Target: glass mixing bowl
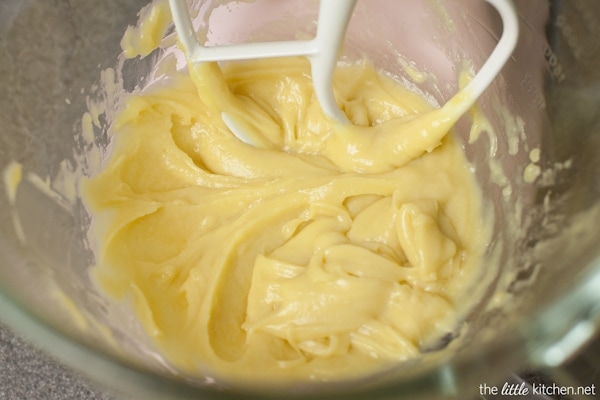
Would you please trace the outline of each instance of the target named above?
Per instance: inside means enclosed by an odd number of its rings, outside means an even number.
[[[596,224],[600,215],[600,55],[599,42],[600,4],[589,1],[514,0],[519,12],[521,34],[518,47],[502,73],[477,104],[496,132],[472,138],[468,115],[460,121],[455,132],[464,139],[464,146],[485,194],[488,209],[495,214],[494,237],[489,246],[485,277],[478,288],[483,302],[464,322],[450,351],[438,353],[433,349],[422,362],[414,362],[359,382],[297,389],[291,394],[222,386],[209,377],[182,377],[157,355],[127,307],[109,301],[89,278],[95,257],[87,236],[90,219],[77,193],[77,182],[68,177],[91,173],[108,151],[110,114],[119,105],[106,86],[117,82],[121,91],[130,92],[145,88],[155,65],[166,57],[162,48],[143,59],[123,60],[119,43],[127,26],[137,22],[137,14],[146,1],[42,0],[5,0],[0,3],[0,164],[4,188],[0,198],[0,318],[72,367],[119,392],[146,399],[161,398],[175,399],[252,396],[344,396],[348,398],[409,398],[466,397],[478,392],[480,385],[498,383],[519,366],[559,367],[596,334],[600,316],[600,231]],[[502,29],[498,16],[484,1],[361,0],[348,29],[344,58],[351,60],[367,55],[377,66],[430,95],[432,100],[442,105],[458,88],[457,76],[464,59],[469,59],[477,70],[492,49]],[[211,44],[291,38],[315,33],[316,1],[305,0],[259,0],[220,7],[217,1],[197,2],[199,30],[206,33]],[[105,103],[105,110],[83,117],[91,104]],[[173,43],[173,31],[163,43]]]

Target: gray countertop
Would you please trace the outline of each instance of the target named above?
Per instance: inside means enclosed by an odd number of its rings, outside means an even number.
[[[116,400],[115,396],[100,388],[85,378],[61,364],[48,355],[31,344],[25,339],[16,334],[0,322],[0,400],[110,400]]]
[[[0,322],[0,400],[95,400],[117,400],[117,396],[104,388],[101,388],[81,375],[65,366],[11,330]],[[580,385],[595,385],[596,389],[600,388],[600,338],[591,343],[580,355],[577,359],[568,366]],[[535,382],[544,376],[535,372],[529,378],[524,378],[529,382]],[[491,399],[503,399],[507,397],[491,397]],[[569,399],[560,396],[555,399]]]

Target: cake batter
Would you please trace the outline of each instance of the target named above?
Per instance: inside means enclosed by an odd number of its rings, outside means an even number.
[[[323,113],[313,91],[309,64],[303,57],[231,63],[222,69],[214,63],[191,66],[141,94],[128,97],[112,127],[112,151],[102,170],[84,184],[84,198],[94,218],[92,232],[98,240],[96,278],[103,290],[116,300],[131,301],[142,324],[168,362],[190,375],[209,374],[232,381],[273,382],[337,380],[361,376],[419,356],[423,348],[456,330],[472,303],[468,293],[480,276],[480,264],[489,234],[484,222],[481,196],[470,167],[444,118],[424,98],[378,72],[367,61],[338,68],[334,81],[335,94],[352,125],[332,121]],[[221,112],[229,113],[253,139],[254,146],[242,142],[222,123]],[[424,124],[414,117],[428,112],[437,117]]]

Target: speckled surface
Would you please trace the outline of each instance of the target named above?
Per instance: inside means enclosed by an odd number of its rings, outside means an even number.
[[[0,400],[94,400],[117,400],[116,396],[99,387],[85,378],[61,364],[0,323]]]
[[[30,343],[30,342],[16,334],[0,322],[0,400],[122,400],[122,396],[117,395],[104,388],[97,385],[86,378],[68,368]],[[564,384],[594,386],[596,391],[600,386],[600,337],[585,348],[577,358],[568,364],[562,373],[570,373],[569,382]],[[529,383],[538,383],[542,382],[550,386],[553,382],[547,375],[536,372],[525,372],[520,375]],[[496,396],[489,399],[496,399],[523,398],[522,396]],[[568,397],[554,397],[553,400],[572,400]],[[582,397],[586,399],[597,397]]]

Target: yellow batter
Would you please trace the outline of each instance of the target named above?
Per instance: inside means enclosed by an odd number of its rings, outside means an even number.
[[[103,170],[85,184],[85,199],[94,216],[93,231],[100,241],[95,275],[102,288],[114,298],[132,302],[142,323],[164,356],[175,366],[190,374],[208,373],[231,380],[290,382],[294,380],[335,380],[367,374],[391,364],[418,357],[421,350],[455,329],[467,309],[469,290],[479,277],[481,259],[488,236],[482,219],[481,195],[459,145],[452,137],[442,115],[437,121],[413,123],[415,116],[433,109],[424,99],[376,72],[367,62],[337,69],[335,80],[336,95],[353,125],[344,126],[325,117],[313,92],[308,62],[301,58],[232,63],[222,71],[214,64],[204,64],[172,77],[166,85],[129,98],[113,126],[113,150]],[[257,146],[245,145],[230,132],[220,117],[225,110],[252,136]]]

